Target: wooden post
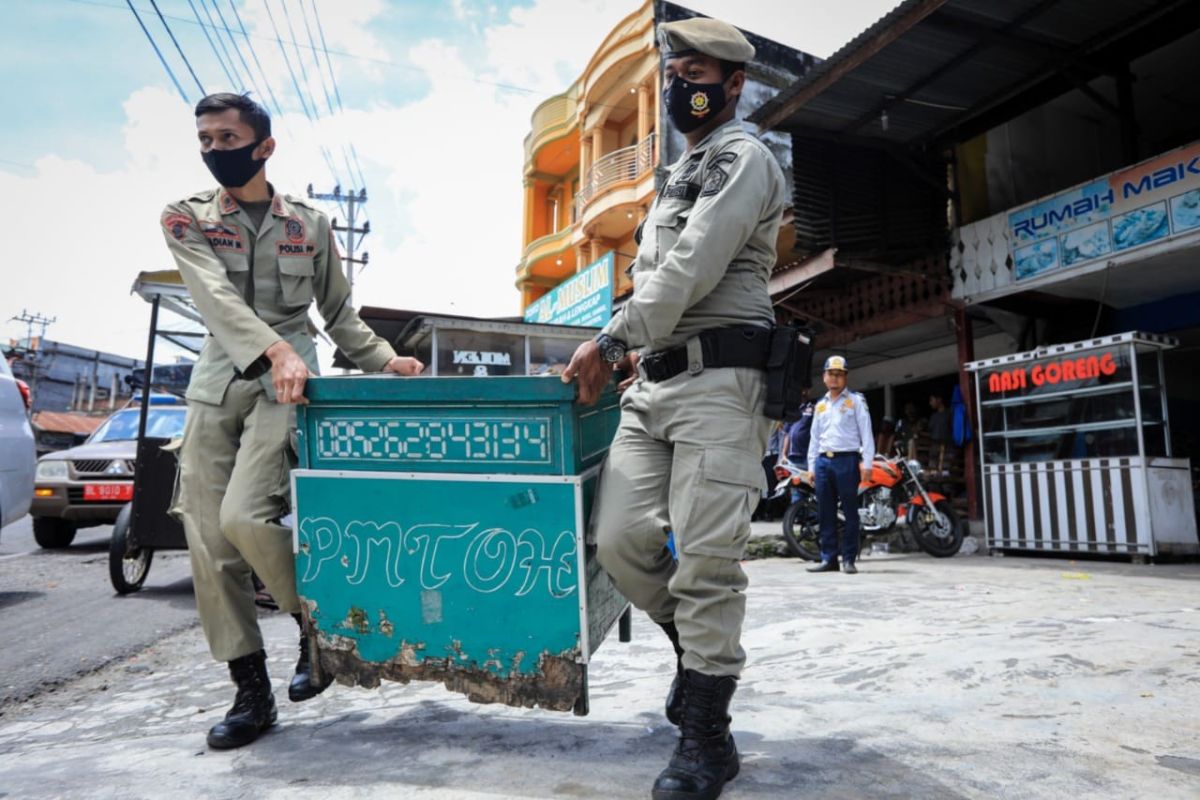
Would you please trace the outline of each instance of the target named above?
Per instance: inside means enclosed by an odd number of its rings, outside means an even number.
[[[973,383],[971,375],[962,366],[975,360],[972,322],[966,313],[966,306],[958,305],[954,310],[957,345],[957,352],[959,385],[966,411],[967,422],[971,431],[971,438],[966,442],[963,453],[964,473],[968,503],[968,516],[972,519],[980,519],[977,480],[977,467],[976,450],[978,433],[974,418],[975,406],[973,395]]]

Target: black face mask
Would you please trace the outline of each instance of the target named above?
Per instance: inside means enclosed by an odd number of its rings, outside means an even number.
[[[240,148],[229,150],[221,150],[213,149],[202,153],[202,159],[220,185],[227,188],[240,188],[250,181],[264,166],[265,159],[260,160],[252,158],[252,153],[262,140]]]
[[[723,83],[700,84],[687,82],[676,76],[664,90],[663,97],[668,116],[674,127],[682,133],[688,133],[703,125],[721,112],[727,103]]]

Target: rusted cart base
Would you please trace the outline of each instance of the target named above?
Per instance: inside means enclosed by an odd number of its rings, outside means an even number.
[[[503,676],[471,664],[452,663],[451,659],[426,658],[413,665],[402,661],[371,662],[363,661],[354,650],[328,647],[319,650],[313,662],[319,666],[318,678],[322,680],[328,675],[342,685],[375,688],[384,680],[407,684],[415,680],[441,683],[446,689],[465,695],[470,701],[478,703],[499,703],[519,707],[537,707],[557,711],[571,711],[580,716],[588,714],[586,665],[575,662],[571,657],[544,653],[539,657],[537,670],[529,674],[519,673]]]

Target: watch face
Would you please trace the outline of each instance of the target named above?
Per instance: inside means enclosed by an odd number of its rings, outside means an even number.
[[[603,360],[610,363],[614,363],[620,360],[625,354],[625,349],[623,345],[615,340],[610,339],[605,341],[601,349],[601,356]]]

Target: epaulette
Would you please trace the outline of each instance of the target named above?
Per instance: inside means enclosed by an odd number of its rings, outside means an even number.
[[[185,202],[195,200],[203,202],[209,202],[216,196],[218,189],[214,188],[210,188],[193,193],[185,198]]]
[[[299,197],[288,194],[284,194],[283,197],[289,204],[300,206],[312,211],[321,212],[320,208],[313,204],[311,200],[306,197]]]

